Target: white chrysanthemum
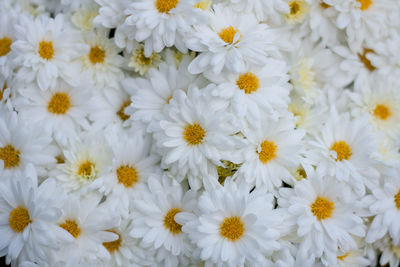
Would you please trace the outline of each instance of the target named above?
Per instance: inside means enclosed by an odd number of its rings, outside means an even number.
[[[15,31],[14,27],[17,22],[18,17],[14,10],[10,11],[6,11],[0,8],[0,71],[1,75],[8,79],[12,71],[13,67],[12,61],[13,55],[11,48],[12,43],[15,41]]]
[[[387,80],[385,76],[374,75],[370,84],[360,87],[356,87],[354,93],[350,94],[353,101],[353,107],[352,112],[355,117],[361,116],[364,114],[368,114],[370,121],[376,130],[383,133],[397,143],[400,137],[400,99],[398,92],[400,86],[398,82],[394,83]]]
[[[225,69],[231,72],[241,72],[245,71],[245,64],[260,66],[264,66],[267,60],[268,55],[279,56],[277,48],[285,38],[279,39],[286,34],[284,30],[280,29],[271,29],[265,24],[259,23],[255,17],[250,13],[245,13],[237,14],[231,8],[221,5],[213,5],[213,12],[209,12],[209,24],[201,24],[195,25],[193,33],[186,38],[186,43],[191,50],[201,52],[189,65],[189,72],[194,73],[199,73],[209,71],[218,74]]]
[[[189,88],[187,95],[181,90],[175,92],[174,99],[165,111],[164,116],[159,123],[159,127],[155,129],[154,137],[159,149],[158,152],[162,154],[162,167],[169,168],[180,182],[186,177],[188,177],[191,188],[196,189],[200,188],[202,184],[202,180],[212,176],[216,178],[216,166],[221,164],[220,161],[225,153],[226,156],[234,150],[234,146],[239,141],[233,136],[237,131],[234,124],[233,117],[225,113],[218,103],[213,104],[212,100],[205,94],[206,90],[203,93],[196,88]]]
[[[266,114],[267,115],[278,119],[280,112],[287,109],[289,100],[288,96],[292,86],[288,83],[289,77],[287,74],[288,68],[284,61],[268,59],[265,66],[261,68],[248,67],[241,73],[236,74],[227,72],[224,72],[219,75],[209,74],[207,78],[218,85],[212,92],[212,96],[217,96],[224,100],[234,114],[240,118],[246,118],[248,125],[258,120]]]
[[[382,0],[378,1],[374,0],[324,0],[324,2],[333,7],[337,11],[336,26],[340,29],[345,29],[347,37],[346,40],[349,47],[354,51],[359,51],[362,45],[365,40],[375,40],[387,36],[389,30],[391,25],[398,25],[399,21],[398,16],[399,6],[396,0]]]
[[[280,234],[277,228],[282,221],[279,211],[273,210],[274,206],[274,201],[273,196],[257,189],[249,193],[250,188],[246,186],[239,186],[233,182],[225,182],[224,187],[217,185],[213,187],[209,187],[200,197],[198,202],[199,208],[193,213],[183,212],[176,215],[176,220],[183,225],[182,230],[187,233],[192,241],[197,247],[195,254],[202,260],[206,261],[206,266],[265,266],[265,256],[268,256],[280,248],[278,241]]]
[[[83,71],[92,79],[95,85],[101,88],[108,87],[118,88],[119,81],[123,79],[123,74],[120,68],[123,63],[123,58],[119,55],[120,49],[114,44],[113,40],[108,38],[109,31],[105,30],[95,30],[84,35],[85,42],[90,48],[89,52],[84,56],[80,58],[80,63],[81,61]]]
[[[46,251],[58,249],[58,244],[64,242],[71,241],[67,235],[62,233],[54,223],[61,215],[60,207],[67,196],[56,186],[55,180],[48,179],[38,187],[36,173],[32,164],[25,169],[23,174],[17,175],[10,180],[0,182],[0,256],[7,255],[7,262],[25,259],[33,261],[40,260],[46,260]]]
[[[15,112],[6,110],[4,107],[0,107],[0,176],[2,179],[11,177],[15,175],[20,176],[27,164],[32,163],[37,170],[39,175],[42,177],[46,176],[46,168],[54,166],[56,162],[55,157],[57,154],[57,148],[51,144],[52,140],[50,136],[44,133],[42,129],[36,125],[29,125],[24,121],[21,120]]]
[[[72,239],[71,243],[65,245],[57,252],[56,256],[57,260],[64,263],[64,266],[76,266],[76,264],[83,263],[88,264],[85,266],[96,266],[103,259],[111,259],[110,253],[103,244],[105,242],[111,242],[117,240],[119,236],[110,230],[120,226],[120,218],[113,213],[105,203],[99,204],[101,196],[90,194],[80,198],[70,193],[68,200],[63,206],[62,211],[62,216],[58,219],[57,223],[61,230],[67,234]]]
[[[50,177],[56,178],[63,186],[67,192],[75,192],[84,194],[89,190],[101,189],[104,185],[104,177],[108,174],[112,158],[111,157],[110,148],[106,142],[103,134],[85,133],[87,134],[82,134],[80,138],[70,141],[69,146],[62,148],[62,153],[65,158],[64,163],[59,164],[57,167],[50,172]]]
[[[292,219],[296,226],[297,235],[300,241],[299,250],[315,257],[320,257],[325,265],[332,266],[337,263],[338,248],[344,251],[349,251],[358,247],[352,235],[363,237],[365,233],[363,222],[361,218],[355,212],[359,211],[354,197],[349,188],[339,183],[332,177],[317,173],[308,174],[308,177],[295,184],[294,189],[284,188],[280,189],[279,194],[278,202],[280,206],[287,208],[289,213],[293,215]]]
[[[181,63],[177,69],[174,65],[169,65],[165,63],[161,63],[157,69],[155,68],[149,70],[147,79],[143,78],[129,78],[122,82],[123,87],[132,95],[132,104],[127,108],[126,112],[135,120],[139,120],[147,124],[151,122],[160,120],[165,109],[173,98],[175,92],[179,90],[186,92],[189,87],[196,85],[200,87],[205,83],[200,79],[195,79],[198,77],[187,72],[187,67],[190,60],[190,56],[184,56]]]
[[[142,76],[148,72],[150,68],[157,68],[158,66],[161,62],[161,55],[158,53],[152,52],[152,54],[148,57],[145,56],[144,51],[144,45],[136,42],[134,42],[132,49],[127,49],[126,58],[127,66],[137,72]]]
[[[292,117],[281,117],[278,121],[274,121],[266,119],[260,120],[251,127],[247,128],[242,131],[246,139],[246,146],[241,153],[244,158],[244,162],[233,177],[240,180],[243,179],[251,186],[264,187],[271,190],[282,185],[282,180],[292,185],[294,177],[288,172],[288,168],[297,168],[302,161],[301,154],[303,149],[301,141],[304,136],[305,132],[299,129],[295,129],[294,123]]]
[[[307,160],[319,170],[323,173],[336,177],[337,180],[347,183],[354,189],[357,194],[361,195],[365,194],[365,186],[374,187],[378,182],[379,174],[375,168],[376,163],[373,159],[373,153],[376,153],[378,149],[378,144],[371,128],[368,123],[368,119],[365,116],[353,119],[349,118],[348,114],[339,115],[332,109],[325,124],[319,126],[319,133],[311,137],[308,143]]]
[[[196,207],[197,200],[196,193],[188,190],[185,194],[183,187],[166,175],[163,176],[157,175],[148,179],[148,190],[142,192],[141,198],[134,201],[134,206],[132,214],[132,227],[131,236],[138,238],[142,238],[141,245],[146,248],[152,248],[156,249],[156,259],[159,263],[168,266],[179,266],[188,264],[188,259],[191,255],[192,249],[192,245],[186,233],[182,233],[182,225],[176,222],[175,217],[182,212],[192,212]]]
[[[117,130],[109,134],[108,141],[112,151],[112,160],[111,169],[104,182],[104,188],[101,189],[105,194],[114,199],[116,199],[116,203],[120,204],[116,207],[123,215],[127,215],[133,198],[137,198],[138,192],[143,191],[143,187],[150,175],[156,173],[161,173],[161,168],[157,165],[159,158],[154,155],[149,155],[151,142],[150,138],[143,138],[139,135],[128,135],[120,130]]]
[[[35,84],[28,86],[19,90],[19,97],[16,98],[15,105],[22,119],[27,121],[33,124],[40,125],[48,134],[53,136],[56,140],[62,144],[66,144],[67,141],[78,137],[81,130],[89,128],[89,123],[86,117],[91,111],[95,111],[95,103],[92,99],[92,93],[87,83],[82,81],[77,87],[72,86],[66,83],[62,80],[58,79],[55,86],[45,91],[41,91]]]
[[[191,26],[200,22],[203,18],[202,10],[195,7],[197,0],[140,0],[128,4],[124,12],[126,18],[123,25],[125,28],[120,33],[131,40],[135,40],[139,42],[144,42],[145,48],[145,54],[148,58],[153,51],[159,53],[165,47],[170,47],[175,45],[176,48],[183,52],[187,51],[186,45],[183,41],[184,36],[191,30]],[[119,42],[117,38],[117,45],[124,48],[126,44]]]
[[[69,64],[74,59],[88,52],[88,48],[80,39],[79,32],[74,31],[68,24],[64,22],[64,18],[61,14],[52,19],[43,15],[33,20],[28,17],[22,16],[19,24],[15,25],[16,33],[16,40],[11,47],[15,54],[14,62],[20,67],[16,75],[16,79],[23,83],[31,83],[36,81],[41,90],[46,90],[50,87],[54,87],[59,76],[72,85],[75,83],[78,70]]]

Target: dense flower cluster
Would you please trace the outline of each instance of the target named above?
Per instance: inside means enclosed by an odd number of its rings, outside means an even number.
[[[398,266],[400,261],[400,11],[399,0],[0,0],[0,254],[13,266],[31,267],[128,266],[264,266],[284,267],[325,266]]]

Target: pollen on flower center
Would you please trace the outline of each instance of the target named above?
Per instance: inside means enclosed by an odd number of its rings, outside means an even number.
[[[81,228],[80,230],[79,226],[75,220],[69,220],[69,219],[64,222],[64,223],[58,225],[62,228],[67,231],[75,238],[76,238],[80,235],[81,231]]]
[[[259,86],[260,86],[259,82],[259,78],[254,74],[250,72],[247,72],[247,73],[240,75],[236,83],[238,87],[242,90],[244,90],[246,94],[250,94],[258,90]]]
[[[169,230],[173,235],[178,234],[182,232],[182,225],[178,224],[175,220],[175,215],[182,211],[178,208],[173,208],[168,211],[163,220],[163,222],[165,229]]]
[[[70,97],[69,97],[67,93],[62,92],[58,92],[54,94],[53,95],[49,102],[47,107],[48,111],[57,115],[63,115],[70,109],[71,105]]]
[[[277,156],[276,151],[277,153],[277,145],[272,141],[264,140],[261,144],[261,150],[259,153],[259,159],[262,163],[266,164]]]
[[[12,39],[11,41],[11,39],[7,37],[4,37],[0,39],[0,56],[4,56],[8,54],[11,50]]]
[[[104,61],[105,55],[105,51],[99,47],[97,46],[93,47],[92,46],[89,55],[89,59],[91,63],[95,64],[99,63],[103,63]]]
[[[94,178],[95,174],[95,164],[92,162],[88,160],[86,160],[79,165],[77,174],[81,177],[86,179],[90,179]]]
[[[125,108],[129,106],[132,102],[129,100],[124,102],[123,103],[117,113],[117,114],[122,121],[126,121],[130,116],[125,113]]]
[[[26,208],[19,206],[18,207],[12,210],[9,215],[9,224],[11,229],[16,232],[19,233],[23,232],[23,231],[32,221],[30,218],[29,212]]]
[[[53,58],[54,54],[54,50],[52,41],[44,41],[44,40],[39,43],[39,53],[40,57],[41,57],[46,60],[50,60]]]
[[[372,0],[357,0],[361,5],[360,9],[363,11],[369,9],[370,5],[371,6],[373,2]]]
[[[348,160],[352,154],[352,152],[350,146],[344,141],[337,141],[335,142],[334,142],[330,149],[331,150],[335,151],[337,154],[336,162],[337,161]]]
[[[220,224],[219,231],[220,235],[230,241],[234,242],[238,240],[243,236],[245,229],[244,224],[239,216],[231,216],[233,217],[228,217],[224,219],[224,221]]]
[[[115,231],[113,230],[106,230],[106,231],[114,233],[118,235],[118,239],[110,242],[104,242],[102,243],[104,247],[108,250],[110,254],[112,254],[120,248],[122,240],[121,239],[121,235]]]
[[[116,170],[117,174],[117,178],[119,183],[124,185],[126,187],[132,187],[138,182],[139,178],[136,168],[132,167],[128,165],[123,165],[125,166],[121,166]]]
[[[160,13],[167,13],[172,9],[176,7],[179,1],[180,0],[156,0],[155,4],[157,9]]]
[[[366,56],[369,53],[375,53],[374,50],[366,48],[365,47],[362,54],[358,53],[358,56],[361,61],[364,65],[369,71],[374,71],[376,68]]]
[[[304,17],[308,10],[308,6],[306,2],[303,0],[294,0],[290,2],[289,3],[289,8],[290,12],[287,14],[286,15],[287,20],[288,18],[289,23],[296,23],[302,21]]]
[[[382,120],[385,120],[392,115],[391,114],[390,108],[383,104],[377,104],[374,110],[374,116]]]
[[[194,145],[198,145],[202,143],[204,138],[206,134],[205,130],[197,123],[193,123],[195,124],[187,125],[184,129],[183,136],[187,143],[187,144],[192,146]]]
[[[13,168],[19,166],[20,160],[20,151],[16,149],[12,146],[8,144],[9,145],[3,146],[5,147],[0,148],[0,159],[3,160],[4,164],[4,168],[9,169],[9,168]]]
[[[400,189],[394,197],[394,201],[396,205],[397,209],[399,209],[400,211]]]
[[[319,221],[322,220],[326,219],[331,217],[334,210],[334,202],[330,201],[324,197],[317,197],[313,204],[311,204],[311,210],[314,215],[315,216],[316,216]]]
[[[240,31],[236,29],[232,26],[228,26],[230,27],[223,28],[218,34],[221,39],[225,42],[231,44],[233,43],[234,37],[234,36]]]

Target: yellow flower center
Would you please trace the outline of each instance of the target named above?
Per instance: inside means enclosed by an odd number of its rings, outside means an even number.
[[[363,11],[369,9],[370,5],[371,6],[373,2],[372,0],[357,0],[361,5],[360,9]]]
[[[236,164],[226,160],[222,160],[222,162],[224,166],[217,166],[218,180],[221,185],[224,185],[224,183],[227,177],[233,176],[241,165],[242,164]]]
[[[187,143],[187,144],[192,146],[201,144],[206,134],[205,130],[197,123],[193,123],[195,124],[187,125],[184,129],[183,136]]]
[[[366,48],[365,47],[362,54],[358,53],[358,56],[361,61],[364,65],[369,71],[373,71],[377,68],[374,66],[373,66],[371,62],[366,56],[368,53],[375,53],[374,50]]]
[[[337,259],[341,261],[342,261],[347,257],[349,256],[350,252],[346,252],[346,253],[340,256],[337,256]]]
[[[261,144],[261,150],[259,153],[259,159],[262,163],[266,164],[277,156],[276,151],[277,153],[277,145],[272,141],[264,140]]]
[[[223,28],[218,34],[221,39],[226,43],[232,44],[234,39],[234,36],[240,31],[236,29],[232,26],[228,26],[230,27]]]
[[[89,59],[92,64],[103,63],[104,61],[105,55],[105,51],[100,48],[101,47],[96,46],[95,47],[91,47],[91,49],[89,55]]]
[[[300,181],[301,180],[307,178],[307,174],[303,167],[301,166],[299,166],[296,171],[294,177],[295,175],[296,180]]]
[[[394,197],[394,201],[396,205],[397,209],[399,209],[400,211],[400,189]]]
[[[179,0],[156,0],[155,4],[157,9],[159,12],[160,13],[168,13],[171,9],[175,8],[178,4]]]
[[[12,39],[11,41],[11,39],[7,37],[2,37],[4,38],[0,39],[0,57],[3,56],[7,55],[11,50]]]
[[[20,151],[16,149],[12,146],[11,145],[7,145],[4,147],[0,148],[0,159],[3,160],[4,164],[4,168],[8,169],[11,168],[18,167],[20,162]]]
[[[44,41],[44,40],[39,43],[39,53],[40,57],[41,57],[46,60],[50,60],[53,58],[54,54],[54,50],[52,41]]]
[[[229,217],[225,218],[223,222],[221,223],[219,228],[221,237],[222,236],[230,241],[234,242],[238,240],[243,236],[245,229],[244,225],[240,217],[236,216],[232,216],[234,217]]]
[[[75,220],[69,220],[69,219],[64,222],[64,223],[58,225],[62,228],[67,231],[75,238],[76,238],[80,235],[81,231],[81,228],[80,230],[79,226]]]
[[[121,106],[118,112],[117,113],[117,114],[122,121],[125,121],[131,117],[125,113],[125,108],[129,106],[132,102],[129,100],[127,101],[125,101]]]
[[[113,230],[106,230],[106,231],[114,233],[118,235],[118,239],[110,242],[104,242],[102,243],[104,247],[108,250],[110,254],[112,254],[120,248],[122,240],[121,239],[121,235],[115,231]]]
[[[382,120],[385,120],[392,115],[391,114],[390,108],[383,104],[377,104],[374,110],[374,116]]]
[[[79,165],[77,174],[81,177],[87,179],[93,179],[95,176],[95,164],[92,162],[88,160],[85,161]]]
[[[314,215],[315,216],[316,216],[319,221],[322,220],[326,219],[331,217],[334,210],[334,202],[330,201],[324,197],[317,197],[313,204],[311,206],[311,210]]]
[[[193,6],[196,8],[199,8],[203,10],[208,10],[210,8],[212,1],[213,0],[203,0]]]
[[[289,23],[293,24],[299,22],[300,22],[304,19],[305,15],[308,11],[308,7],[307,3],[303,0],[295,0],[290,2],[289,3],[289,7],[290,11],[287,15],[286,13],[286,17]]]
[[[177,213],[181,212],[182,211],[178,208],[173,208],[168,211],[163,220],[164,227],[168,230],[174,235],[178,234],[182,232],[181,227],[182,229],[182,226],[176,222],[174,218]]]
[[[67,93],[62,92],[58,92],[54,94],[53,95],[49,102],[47,107],[48,111],[57,115],[64,115],[69,110],[71,106],[71,102],[69,97]]]
[[[16,232],[19,233],[23,232],[23,231],[32,221],[30,218],[29,212],[26,208],[19,206],[18,207],[12,210],[9,215],[9,224],[11,229]]]
[[[259,78],[254,74],[250,72],[247,72],[247,73],[240,75],[236,83],[238,87],[242,90],[244,90],[246,94],[250,94],[258,90],[259,86],[260,86],[259,82]]]
[[[348,160],[352,154],[352,152],[350,146],[344,141],[337,141],[331,146],[330,150],[336,151],[337,155],[336,161]]]
[[[132,187],[138,182],[139,178],[136,168],[126,165],[122,166],[121,166],[116,170],[117,174],[117,178],[119,183],[124,185],[126,187]]]

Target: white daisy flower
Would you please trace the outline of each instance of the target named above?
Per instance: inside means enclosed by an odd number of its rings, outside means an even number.
[[[63,246],[56,254],[56,258],[67,266],[77,266],[74,264],[84,263],[88,266],[95,266],[103,259],[110,259],[111,257],[106,247],[102,243],[118,240],[119,235],[110,230],[114,229],[120,225],[120,218],[112,213],[105,204],[99,204],[101,196],[91,194],[87,195],[82,199],[70,193],[68,200],[64,205],[62,209],[63,215],[58,219],[57,224],[72,240],[72,242]]]
[[[305,134],[304,130],[296,129],[292,117],[281,117],[278,121],[274,121],[266,119],[260,120],[257,124],[242,131],[246,139],[246,146],[242,151],[244,158],[244,162],[232,178],[246,181],[249,185],[259,187],[265,187],[269,190],[282,186],[282,181],[291,184],[294,178],[287,169],[290,168],[297,168],[302,160],[301,154],[303,149],[301,141]]]
[[[149,69],[153,68],[157,68],[158,66],[161,62],[161,55],[158,53],[152,52],[150,56],[146,57],[144,53],[144,45],[136,42],[134,42],[132,50],[128,49],[126,57],[127,66],[137,72],[142,76],[147,73],[148,73]]]
[[[278,198],[279,205],[287,208],[289,213],[293,215],[292,220],[295,222],[300,243],[299,250],[313,257],[320,257],[325,266],[333,266],[337,263],[338,247],[345,251],[349,251],[358,247],[352,235],[363,237],[365,233],[363,222],[357,213],[359,205],[355,204],[354,194],[352,194],[349,188],[337,182],[331,177],[322,175],[319,173],[311,173],[308,177],[295,184],[294,189],[286,188],[279,189],[280,198]]]
[[[194,74],[209,71],[218,74],[225,69],[231,72],[245,72],[245,64],[262,67],[266,64],[268,55],[279,56],[277,48],[283,41],[277,40],[286,33],[281,29],[271,29],[265,24],[259,23],[255,17],[250,13],[245,13],[237,14],[231,8],[221,5],[213,5],[213,12],[209,12],[209,25],[202,24],[194,25],[194,32],[186,38],[187,47],[194,51],[201,52],[189,65],[189,72]]]
[[[182,52],[186,52],[187,48],[183,41],[184,36],[191,30],[191,26],[202,21],[203,17],[202,10],[195,8],[196,0],[141,0],[128,4],[124,13],[126,17],[124,24],[127,36],[131,40],[135,40],[139,42],[144,42],[145,48],[144,52],[146,57],[150,57],[153,51],[157,53],[161,52],[164,47],[169,47],[174,46]],[[124,44],[117,42],[120,47],[124,47]]]
[[[119,55],[120,49],[114,44],[113,40],[108,38],[109,31],[97,29],[84,35],[85,42],[90,48],[89,52],[84,56],[80,58],[80,61],[82,68],[86,75],[92,79],[94,84],[100,88],[109,87],[118,88],[119,81],[123,79],[123,74],[120,68],[123,63],[123,58]]]
[[[57,167],[50,172],[50,177],[56,178],[63,186],[67,192],[73,192],[85,194],[89,190],[95,190],[103,188],[104,178],[109,172],[111,160],[112,160],[111,155],[110,148],[106,142],[104,137],[101,133],[96,135],[90,132],[83,135],[78,139],[71,141],[68,147],[62,147],[62,153],[65,158],[64,163],[59,164]]]
[[[209,187],[200,197],[198,202],[199,208],[195,213],[182,212],[176,215],[176,220],[183,225],[182,230],[189,235],[190,238],[197,248],[195,254],[202,260],[207,261],[206,265],[229,266],[265,266],[265,256],[271,255],[273,251],[281,249],[277,240],[280,234],[276,227],[282,222],[279,212],[273,210],[274,204],[273,196],[257,189],[250,193],[248,186],[239,186],[233,182],[225,182],[224,187],[217,185],[213,187]]]
[[[67,235],[63,234],[54,223],[61,215],[60,207],[66,196],[56,185],[55,181],[51,179],[46,180],[39,187],[37,184],[36,172],[32,164],[26,168],[24,173],[16,176],[5,182],[0,182],[0,233],[1,237],[0,246],[0,256],[7,255],[6,260],[9,265],[11,260],[22,259],[28,259],[32,261],[41,260],[46,260],[46,251],[58,249],[58,243],[70,241]]]
[[[19,24],[15,25],[16,33],[16,40],[11,47],[15,54],[14,62],[20,67],[16,75],[16,79],[23,83],[31,83],[36,81],[41,90],[46,90],[50,87],[54,87],[59,76],[69,83],[74,86],[78,70],[73,67],[69,64],[72,60],[88,52],[88,47],[81,42],[79,34],[64,22],[64,17],[59,15],[52,19],[42,15],[33,20],[33,21],[23,15]]]
[[[78,137],[82,129],[88,129],[90,126],[86,117],[91,111],[95,110],[94,105],[96,104],[92,100],[92,93],[88,84],[83,81],[76,87],[71,86],[59,78],[54,86],[45,91],[41,91],[35,83],[25,88],[19,89],[20,96],[16,98],[15,105],[22,119],[28,121],[33,124],[41,125],[48,134],[54,136],[55,140],[65,145],[67,141]]]
[[[148,186],[148,191],[142,192],[141,199],[136,199],[133,204],[134,208],[132,214],[132,227],[131,236],[137,238],[142,238],[141,245],[145,248],[153,248],[157,250],[156,260],[161,264],[162,262],[167,266],[187,265],[188,258],[191,254],[192,246],[186,234],[182,232],[182,225],[175,221],[175,217],[182,212],[192,212],[196,207],[197,200],[195,192],[191,191],[184,193],[184,189],[175,181],[171,179],[164,174],[162,177],[158,176],[150,177],[147,182]]]
[[[212,96],[217,96],[225,100],[230,109],[234,114],[240,118],[245,118],[248,124],[258,120],[265,114],[277,119],[279,115],[279,111],[286,110],[288,105],[289,100],[288,96],[292,86],[288,83],[289,77],[287,74],[288,68],[284,61],[268,59],[265,66],[261,68],[247,67],[243,73],[238,74],[225,72],[221,75],[208,74],[207,78],[218,85],[212,92]]]
[[[374,187],[378,181],[379,174],[375,168],[376,163],[373,159],[372,155],[378,150],[378,144],[366,117],[361,117],[351,120],[347,114],[338,115],[333,109],[325,124],[319,126],[319,133],[311,137],[308,142],[308,150],[306,153],[307,160],[319,170],[323,173],[336,177],[337,181],[342,181],[349,184],[359,196],[365,194],[365,186]]]
[[[0,107],[0,174],[1,178],[8,178],[16,175],[20,176],[25,168],[29,163],[33,164],[41,177],[46,176],[46,168],[54,166],[56,162],[55,157],[57,154],[57,148],[51,144],[52,140],[50,136],[44,133],[41,128],[36,125],[29,125],[18,117],[17,113],[10,111]]]
[[[233,135],[237,132],[233,119],[230,114],[226,114],[222,108],[217,103],[213,103],[210,98],[196,88],[189,88],[187,95],[181,90],[175,92],[174,98],[164,113],[164,117],[160,120],[159,127],[155,129],[154,137],[162,157],[162,167],[170,169],[178,181],[182,181],[186,177],[188,177],[191,188],[196,190],[201,187],[203,178],[217,177],[216,172],[216,166],[221,165],[220,160],[234,150],[234,147],[238,145],[239,140]]]
[[[121,131],[119,130],[109,134],[108,141],[112,151],[112,159],[111,170],[105,178],[103,192],[112,198],[116,199],[116,203],[120,204],[116,207],[123,215],[127,216],[128,215],[132,198],[137,198],[137,192],[143,191],[143,187],[150,175],[156,173],[161,173],[161,168],[157,165],[159,158],[154,155],[149,155],[151,142],[150,138],[143,138],[139,135],[128,135]]]

